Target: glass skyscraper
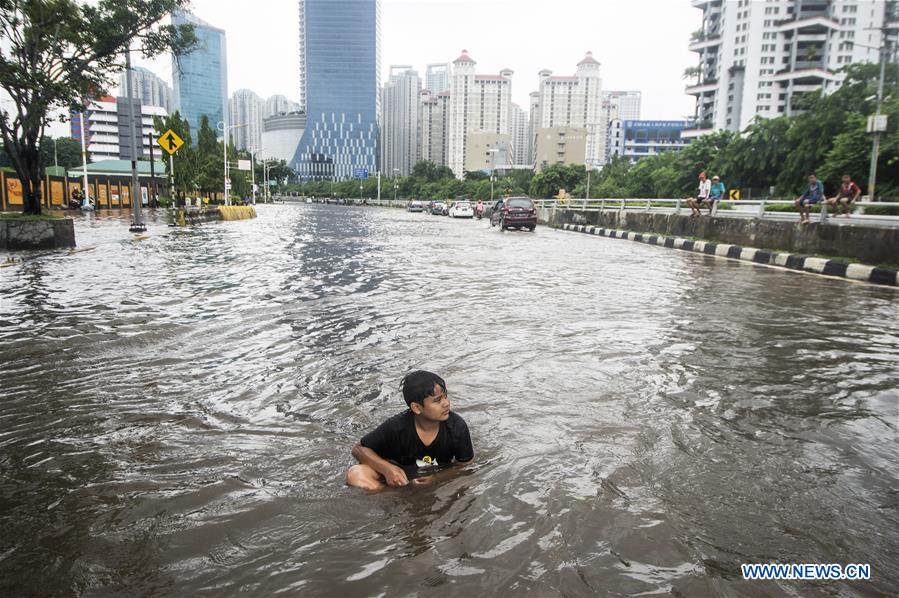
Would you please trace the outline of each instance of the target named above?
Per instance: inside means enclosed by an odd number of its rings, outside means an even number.
[[[378,122],[380,78],[380,0],[299,0],[300,54],[300,101],[307,114],[307,125],[291,165],[300,175],[316,180],[340,180],[352,177],[355,169],[366,168],[372,176],[377,169],[378,147]]]
[[[180,111],[181,116],[187,120],[190,126],[192,138],[196,143],[200,119],[203,114],[207,114],[211,128],[221,135],[216,128],[217,122],[226,120],[228,103],[227,78],[226,41],[225,31],[212,26],[191,14],[180,11],[173,13],[173,25],[189,24],[194,26],[194,32],[198,42],[196,47],[190,52],[172,60],[174,109]]]

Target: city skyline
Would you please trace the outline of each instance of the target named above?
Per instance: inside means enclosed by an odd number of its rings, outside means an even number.
[[[423,75],[429,63],[451,62],[463,47],[477,57],[479,72],[498,72],[506,67],[514,71],[512,100],[522,106],[528,105],[528,94],[538,88],[538,71],[548,68],[561,75],[590,50],[602,65],[604,87],[611,89],[635,89],[643,92],[643,112],[655,118],[679,119],[693,112],[694,100],[683,91],[687,83],[681,78],[684,69],[695,64],[695,55],[688,50],[690,33],[701,26],[701,11],[694,9],[688,0],[638,0],[595,3],[561,0],[553,4],[555,10],[549,14],[544,3],[530,0],[480,0],[435,0],[425,3],[402,0],[381,0],[382,53],[380,78],[386,81],[391,64],[410,64]],[[263,98],[281,93],[292,101],[299,100],[297,0],[264,0],[266,11],[245,11],[239,5],[208,0],[193,0],[191,12],[228,33],[228,90],[251,89]],[[135,61],[171,83],[171,69],[165,60],[148,61],[138,57]],[[497,28],[505,28],[511,10],[518,16],[508,36],[497,35]],[[646,22],[647,13],[655,17]]]

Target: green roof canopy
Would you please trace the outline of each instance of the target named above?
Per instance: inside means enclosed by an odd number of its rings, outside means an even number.
[[[87,164],[87,175],[124,176],[131,176],[131,162],[128,160],[104,160]],[[138,177],[149,177],[151,173],[150,162],[138,160],[137,164]],[[155,171],[157,176],[165,176],[165,163],[159,160],[155,160]],[[83,176],[83,171],[82,167],[68,169],[68,175],[70,178]]]

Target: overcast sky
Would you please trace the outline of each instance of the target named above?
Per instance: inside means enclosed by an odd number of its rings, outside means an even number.
[[[696,55],[687,50],[690,33],[701,26],[701,10],[692,8],[690,0],[382,0],[381,31],[382,82],[392,64],[412,64],[423,76],[425,63],[453,61],[464,47],[477,62],[478,74],[496,74],[503,68],[513,68],[513,100],[526,108],[530,91],[536,90],[539,69],[547,68],[560,75],[573,75],[577,64],[589,49],[602,66],[603,89],[643,91],[642,119],[679,119],[692,112],[693,100],[684,94],[683,69],[696,63]],[[194,14],[226,31],[229,93],[247,87],[264,98],[277,93],[298,100],[298,2],[294,0],[192,0]],[[160,58],[152,62],[137,60],[171,83],[170,60]]]
[[[537,71],[547,68],[560,75],[572,74],[588,49],[601,64],[604,89],[642,91],[642,119],[680,119],[694,111],[692,98],[684,94],[683,69],[696,63],[696,54],[687,50],[690,33],[701,26],[701,10],[692,8],[690,0],[381,0],[382,82],[392,64],[411,64],[424,75],[424,65],[433,62],[452,62],[464,47],[477,62],[478,74],[495,74],[505,67],[513,69],[513,101],[526,108],[529,93],[537,89]],[[193,12],[209,23],[226,30],[229,93],[242,88],[251,89],[264,98],[277,93],[298,101],[298,2],[294,0],[192,0]],[[146,66],[171,83],[171,65],[168,56],[149,61],[137,58],[134,65]],[[68,125],[51,126],[50,135],[68,135]]]

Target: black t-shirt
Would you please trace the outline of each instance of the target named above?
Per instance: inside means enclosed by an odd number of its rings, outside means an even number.
[[[375,452],[383,459],[394,462],[405,470],[407,476],[422,475],[432,470],[448,466],[454,461],[467,462],[473,458],[473,449],[467,424],[461,417],[451,411],[447,420],[440,423],[438,434],[428,447],[423,444],[416,430],[414,413],[409,409],[401,413],[391,417],[361,439],[360,443]]]

